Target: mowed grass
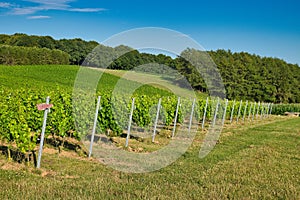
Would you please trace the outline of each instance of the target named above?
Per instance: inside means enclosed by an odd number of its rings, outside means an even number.
[[[1,182],[0,195],[1,199],[229,199],[300,199],[300,118],[273,117],[267,120],[250,124],[240,125],[227,125],[222,134],[217,145],[209,155],[203,159],[198,158],[200,146],[205,132],[199,132],[189,150],[170,166],[154,172],[139,174],[132,174],[120,172],[98,163],[96,159],[90,160],[76,156],[69,152],[59,155],[55,153],[44,153],[42,163],[42,169],[26,168],[22,164],[8,163],[3,155],[0,160],[0,178]]]
[[[172,82],[171,80],[173,80],[176,78],[172,77],[170,81],[164,77],[164,73],[160,75],[156,74],[145,73],[133,71],[117,70],[105,69],[98,68],[100,69],[95,69],[106,73],[114,75],[118,77],[121,77],[125,79],[130,81],[134,81],[143,84],[147,84],[153,86],[153,87],[165,90],[175,93],[179,96],[183,96],[192,98],[196,95],[200,98],[206,98],[208,95],[204,93],[193,91],[195,90],[180,87]]]
[[[69,93],[73,92],[74,85],[79,75],[80,66],[64,65],[36,65],[16,66],[12,66],[0,65],[0,86],[6,88],[12,89],[16,89],[25,88],[29,90],[40,91],[55,91],[58,89],[62,89]],[[104,73],[100,70],[90,69],[85,67],[81,67],[85,71],[86,78],[95,78],[100,79],[96,90],[103,94],[111,93],[115,88],[119,81],[123,84],[122,87],[137,88],[134,92],[141,95],[146,94],[150,96],[158,94],[162,96],[171,94],[168,91],[148,85],[143,84],[134,80],[128,80],[118,76],[108,73]],[[77,81],[77,85],[81,83]]]
[[[14,89],[25,88],[33,90],[53,91],[59,88],[63,88],[66,90],[72,91],[77,77],[80,66],[64,65],[37,65],[15,66],[0,65],[0,84],[2,87],[6,87]],[[194,92],[175,85],[170,81],[164,79],[160,76],[130,71],[101,69],[82,67],[91,74],[95,74],[90,77],[94,78],[98,76],[100,79],[98,86],[98,90],[107,92],[108,91],[112,91],[120,79],[123,79],[122,84],[124,83],[129,87],[136,85],[138,89],[138,93],[150,95],[158,94],[167,95],[174,92],[178,95],[194,97]],[[203,93],[196,93],[200,98],[208,96]]]

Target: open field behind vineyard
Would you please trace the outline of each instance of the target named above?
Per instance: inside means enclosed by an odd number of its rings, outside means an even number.
[[[15,66],[10,66],[0,65],[0,84],[2,87],[6,87],[14,89],[25,88],[36,90],[44,90],[48,91],[55,90],[58,88],[63,88],[67,90],[72,92],[78,71],[80,68],[79,66],[69,65],[37,65]],[[185,95],[190,91],[175,86],[172,82],[155,75],[145,74],[132,72],[128,72],[123,70],[106,70],[105,73],[101,73],[105,70],[97,70],[91,69],[91,71],[94,71],[97,75],[101,76],[98,89],[103,91],[107,91],[112,90],[117,82],[125,73],[130,75],[125,77],[129,84],[136,82],[143,84],[146,84],[148,79],[151,84],[147,84],[157,88],[152,88],[152,92],[159,92],[159,89],[168,90],[169,86],[170,87],[175,90],[183,91]],[[147,87],[147,93],[151,92],[150,87]],[[160,86],[161,85],[166,85],[166,87]]]

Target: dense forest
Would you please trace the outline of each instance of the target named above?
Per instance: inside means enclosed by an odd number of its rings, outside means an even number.
[[[147,65],[147,68],[141,69],[145,72],[163,74],[171,74],[175,71],[179,71],[190,83],[193,88],[203,92],[207,92],[207,85],[204,80],[205,73],[199,73],[192,64],[200,62],[203,68],[212,67],[206,55],[208,54],[219,70],[225,86],[227,98],[232,99],[236,99],[282,103],[300,103],[300,69],[298,65],[288,63],[278,58],[263,57],[256,55],[243,52],[238,53],[234,53],[229,50],[222,50],[203,52],[193,49],[187,49],[175,58],[161,54],[157,55],[142,53],[129,47],[123,45],[112,48],[100,44],[94,41],[87,41],[77,38],[56,40],[49,36],[30,36],[25,34],[17,33],[13,35],[0,34],[0,64],[15,65],[38,64],[61,64],[84,65],[95,67],[126,70],[138,70],[137,66],[142,66],[151,63],[155,63],[155,65]],[[173,83],[180,85],[183,81],[181,75]],[[190,63],[184,58],[189,58]]]

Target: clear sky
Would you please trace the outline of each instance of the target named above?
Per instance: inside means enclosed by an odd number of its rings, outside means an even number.
[[[57,39],[78,37],[87,40],[96,40],[100,43],[112,35],[132,28],[151,27],[159,27],[172,29],[184,33],[194,39],[207,50],[229,49],[235,52],[245,51],[263,56],[268,56],[281,58],[291,63],[300,63],[300,0],[204,0],[176,0],[153,0],[149,1],[143,0],[18,0],[14,1],[8,0],[0,0],[0,33],[12,34],[17,32],[38,35],[49,35]]]

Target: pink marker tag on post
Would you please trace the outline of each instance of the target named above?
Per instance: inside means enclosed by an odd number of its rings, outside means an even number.
[[[37,107],[38,110],[42,110],[49,109],[53,106],[53,104],[49,104],[43,103],[42,104],[38,104]]]

